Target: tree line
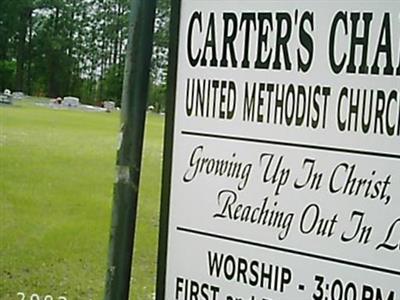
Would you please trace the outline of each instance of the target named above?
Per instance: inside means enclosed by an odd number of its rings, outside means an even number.
[[[75,96],[80,98],[82,102],[93,104],[105,100],[112,100],[120,104],[128,33],[128,24],[130,0],[0,0],[0,92],[6,88],[32,95],[52,97]],[[165,85],[168,45],[169,11],[169,0],[159,0],[157,5],[150,91],[150,102],[159,110],[163,109],[166,90]]]

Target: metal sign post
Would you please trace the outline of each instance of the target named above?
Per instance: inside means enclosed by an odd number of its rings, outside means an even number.
[[[129,38],[123,85],[121,125],[121,139],[117,155],[117,175],[114,187],[114,197],[110,238],[108,267],[106,281],[105,300],[124,300],[129,298],[129,289],[137,207],[137,203],[144,131],[149,79],[149,75],[152,47],[156,0],[132,0],[129,30]]]

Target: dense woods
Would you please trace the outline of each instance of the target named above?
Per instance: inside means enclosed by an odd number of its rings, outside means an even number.
[[[126,49],[128,34],[129,0],[0,0],[0,92],[6,88],[32,95],[52,97],[77,96],[82,102],[94,104],[99,101],[108,100],[120,102]],[[161,110],[164,104],[169,18],[169,1],[159,0],[156,15],[154,44],[150,92],[150,104]]]

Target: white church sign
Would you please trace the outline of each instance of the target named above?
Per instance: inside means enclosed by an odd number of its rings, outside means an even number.
[[[166,139],[161,244],[157,299],[195,300],[400,300],[400,1],[215,1],[183,0],[175,2],[174,16],[178,19],[175,31],[171,73],[172,90]]]

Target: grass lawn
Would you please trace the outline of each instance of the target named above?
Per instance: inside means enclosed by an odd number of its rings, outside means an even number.
[[[21,299],[16,294],[21,291],[27,295],[35,293],[41,295],[41,300],[48,293],[56,299],[60,296],[65,296],[69,299],[102,299],[107,259],[113,185],[115,174],[115,161],[119,122],[119,113],[110,114],[67,110],[55,110],[35,105],[33,100],[23,100],[11,106],[0,106],[0,293],[0,299]],[[150,113],[147,120],[142,180],[140,190],[139,217],[137,228],[132,299],[151,299],[155,284],[158,214],[161,174],[161,154],[163,130],[163,117]]]

